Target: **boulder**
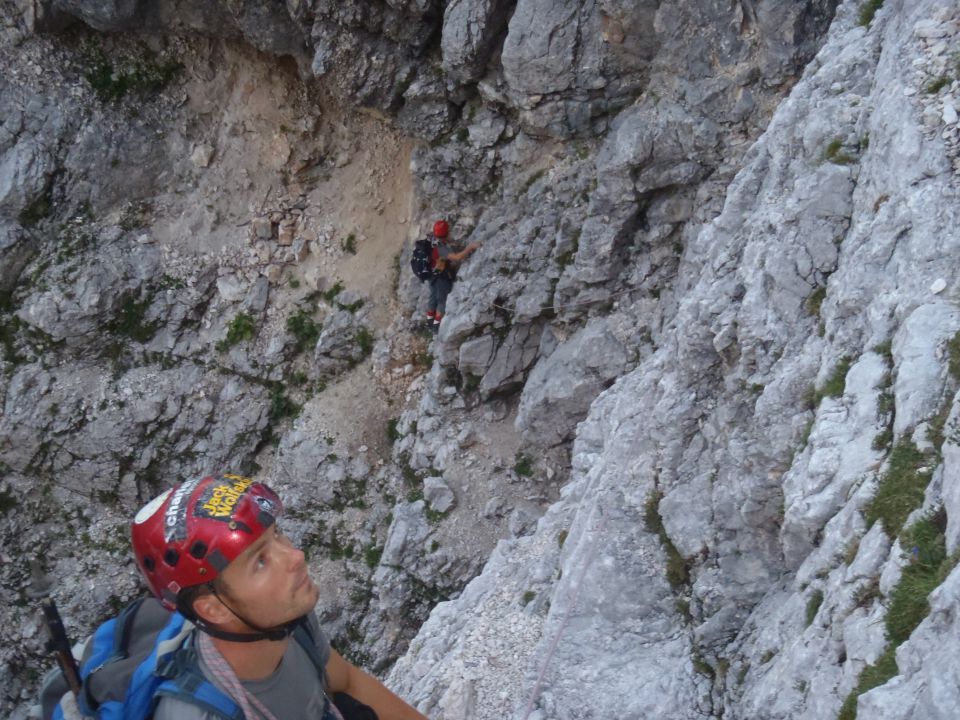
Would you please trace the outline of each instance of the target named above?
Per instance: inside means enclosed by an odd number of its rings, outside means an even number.
[[[424,479],[424,498],[432,510],[442,513],[445,513],[454,506],[456,499],[453,492],[441,477],[428,477]]]
[[[393,510],[394,517],[389,530],[380,562],[381,566],[386,567],[402,568],[414,565],[420,557],[423,542],[429,534],[430,530],[425,514],[425,503],[421,499],[413,503],[398,503]]]
[[[596,396],[625,371],[629,361],[627,350],[611,332],[606,319],[597,318],[560,345],[551,355],[540,360],[532,370],[522,392],[515,426],[526,442],[548,446],[555,445],[570,438],[578,422],[583,419]]]
[[[492,53],[506,26],[511,8],[510,3],[505,0],[459,0],[448,4],[444,13],[441,41],[442,66],[447,76],[460,83],[468,83],[478,80],[483,74]]]

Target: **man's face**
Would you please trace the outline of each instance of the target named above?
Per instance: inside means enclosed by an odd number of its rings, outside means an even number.
[[[218,583],[227,603],[236,611],[261,627],[275,627],[301,616],[313,609],[319,597],[319,590],[309,575],[304,554],[274,525],[240,555],[221,573]],[[238,619],[241,629],[247,629]]]

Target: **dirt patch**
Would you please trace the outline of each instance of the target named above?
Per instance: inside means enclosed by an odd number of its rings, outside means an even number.
[[[346,288],[368,298],[372,306],[374,326],[384,330],[396,315],[395,298],[399,254],[409,234],[412,197],[410,166],[412,143],[391,131],[377,118],[357,113],[352,119],[349,145],[336,149],[336,167],[327,181],[318,185],[308,196],[311,205],[324,209],[324,222],[338,230],[335,241],[343,252],[333,271],[336,278],[342,280]]]
[[[376,339],[391,335],[390,326],[401,313],[395,298],[399,254],[409,234],[413,191],[410,170],[412,143],[372,114],[342,111],[315,88],[306,88],[291,69],[266,61],[251,48],[212,41],[183,49],[185,79],[180,88],[183,120],[165,139],[175,169],[170,191],[157,200],[152,230],[153,240],[187,257],[200,255],[251,259],[247,264],[271,280],[269,307],[264,321],[282,334],[286,318],[313,293],[326,291],[337,284],[363,302],[363,323]],[[325,389],[312,397],[291,388],[304,407],[298,422],[336,440],[340,452],[354,452],[366,445],[372,465],[389,457],[385,424],[399,413],[409,385],[421,371],[393,374],[415,351],[401,343],[396,357],[376,369],[370,359],[329,381]],[[269,465],[270,451],[257,461]]]

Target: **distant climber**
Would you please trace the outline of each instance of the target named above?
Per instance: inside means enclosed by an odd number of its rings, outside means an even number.
[[[471,243],[461,250],[456,251],[449,243],[449,223],[442,219],[435,222],[431,233],[416,243],[411,264],[416,275],[422,279],[428,280],[430,284],[430,294],[427,314],[427,321],[435,332],[438,329],[446,308],[446,300],[451,290],[459,264],[480,247],[480,243]]]

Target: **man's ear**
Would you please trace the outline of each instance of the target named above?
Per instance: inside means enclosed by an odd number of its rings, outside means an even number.
[[[212,591],[201,595],[193,601],[193,609],[196,614],[208,623],[216,625],[223,624],[231,619],[233,615]]]

